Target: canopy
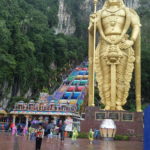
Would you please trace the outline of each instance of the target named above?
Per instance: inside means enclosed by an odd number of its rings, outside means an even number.
[[[86,85],[88,82],[88,80],[81,80],[79,85]]]
[[[74,80],[72,83],[72,85],[78,85],[76,84],[80,83],[80,80]]]
[[[79,74],[77,75],[85,75],[86,73],[86,71],[79,71]]]
[[[70,99],[69,104],[77,104],[77,100],[71,100]]]
[[[59,104],[67,104],[68,102],[68,100],[62,99],[60,101],[59,99]]]
[[[67,99],[63,99],[59,100],[59,102],[60,106],[62,104],[77,104],[78,100],[77,102],[77,99],[71,99],[65,100]]]
[[[71,98],[72,99],[77,99],[81,93],[82,92],[74,92]]]
[[[52,100],[48,103],[51,104],[57,104],[58,102],[58,100]]]
[[[58,91],[54,93],[54,98],[56,99],[60,99],[60,96],[61,98],[64,92],[60,92]]]
[[[0,108],[0,114],[6,115],[8,113],[2,108]]]
[[[68,92],[64,93],[64,94],[62,98],[63,99],[68,99],[72,94],[72,92]]]
[[[85,75],[81,78],[85,79],[88,79],[88,75]]]
[[[77,74],[76,79],[82,79],[83,77],[83,75],[78,75]]]
[[[78,75],[80,71],[74,71],[69,75],[74,76]]]
[[[79,70],[77,71],[82,70],[88,70],[87,67],[78,67],[74,70]]]
[[[71,92],[75,90],[75,86],[70,86],[67,90],[67,92]]]
[[[82,70],[89,70],[86,68],[82,68]]]
[[[74,91],[81,91],[86,88],[83,86],[79,86],[75,88],[77,89]]]
[[[49,96],[48,96],[47,100],[50,101],[54,99],[55,98],[51,95]]]
[[[75,77],[76,76],[70,76],[66,79],[69,81],[73,80]]]
[[[80,67],[76,67],[75,70],[82,70],[82,68]]]

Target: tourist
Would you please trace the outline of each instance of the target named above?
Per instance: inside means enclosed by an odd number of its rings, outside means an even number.
[[[100,131],[98,129],[94,129],[94,139],[96,139],[100,138]]]
[[[13,124],[12,127],[12,135],[17,135],[17,128],[15,124]]]
[[[53,136],[53,129],[49,129],[48,139],[47,141],[48,143],[50,138],[50,142],[52,142]]]
[[[30,126],[28,131],[29,135],[29,139],[32,141],[33,140],[35,140],[35,128],[34,128],[31,126]]]
[[[20,135],[22,134],[22,128],[20,124],[18,124],[17,129],[17,134]]]
[[[36,136],[36,150],[40,150],[41,149],[42,139],[44,136],[44,130],[41,123],[40,125],[39,123],[39,127],[35,130]]]
[[[50,130],[55,128],[55,125],[53,120],[49,125],[49,128]]]
[[[65,128],[66,126],[64,122],[63,121],[59,128],[59,130],[61,141],[64,141],[64,136]]]
[[[59,127],[57,126],[55,126],[53,133],[53,137],[57,140],[59,137]]]
[[[26,136],[27,135],[28,127],[26,125],[23,129],[23,136]]]
[[[76,143],[76,141],[78,136],[78,132],[76,128],[73,128],[72,137],[72,144]]]
[[[94,133],[92,129],[91,128],[88,134],[88,136],[90,143],[91,144],[92,144],[94,139]]]

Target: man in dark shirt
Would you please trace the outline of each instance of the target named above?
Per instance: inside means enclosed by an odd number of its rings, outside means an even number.
[[[36,134],[36,150],[40,150],[41,149],[42,139],[44,136],[44,130],[41,123],[40,125],[39,123],[39,126],[35,132]]]

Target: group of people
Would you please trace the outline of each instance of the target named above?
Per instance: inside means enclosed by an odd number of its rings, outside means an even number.
[[[47,142],[53,143],[54,142],[60,140],[62,143],[64,140],[66,131],[65,133],[66,123],[62,120],[60,120],[56,123],[53,122],[53,121],[46,125],[41,123],[36,124],[32,124],[27,128],[26,126],[20,125],[20,124],[16,126],[16,125],[11,125],[12,135],[20,135],[27,136],[27,139],[31,141],[36,141],[36,150],[40,150],[42,142],[42,138],[43,140],[44,136],[47,137]],[[94,129],[94,132],[91,128],[88,134],[88,136],[90,143],[91,144],[92,144],[94,139],[97,139],[99,136],[99,130]],[[79,134],[77,128],[74,127],[71,133],[72,144],[75,144],[77,140],[77,138]]]
[[[27,134],[28,128],[28,127],[20,124],[16,125],[12,123],[10,126],[9,130],[11,130],[12,135],[21,135],[25,136]]]

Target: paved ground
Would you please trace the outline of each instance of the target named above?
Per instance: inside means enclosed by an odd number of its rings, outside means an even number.
[[[143,150],[143,144],[142,142],[138,142],[128,141],[129,142],[123,141],[119,142],[121,141],[108,142],[104,141],[96,140],[94,144],[91,145],[87,139],[78,139],[76,144],[72,144],[70,139],[64,139],[66,140],[62,143],[58,140],[54,140],[50,142],[50,141],[48,142],[46,138],[43,141],[41,150]],[[6,134],[0,133],[0,150],[35,150],[35,143],[36,142],[27,140],[26,137],[17,136],[13,136],[15,137]]]

